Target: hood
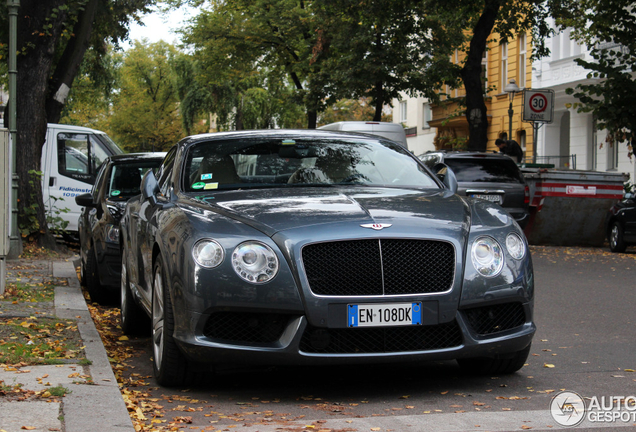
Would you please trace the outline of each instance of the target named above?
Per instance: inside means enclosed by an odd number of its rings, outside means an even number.
[[[317,188],[263,189],[221,192],[213,196],[202,196],[197,199],[198,203],[205,202],[207,209],[247,224],[270,236],[278,232],[321,226],[331,229],[337,226],[348,226],[364,224],[391,224],[396,227],[390,231],[395,235],[399,232],[412,234],[421,230],[440,229],[467,230],[470,220],[470,209],[464,200],[446,190],[421,190],[398,188],[356,187],[322,187]]]

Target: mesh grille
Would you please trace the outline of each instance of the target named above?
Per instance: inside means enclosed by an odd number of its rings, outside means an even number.
[[[454,248],[450,243],[424,240],[412,240],[378,239],[320,243],[305,246],[302,251],[302,258],[310,288],[314,294],[336,296],[378,295],[391,295],[445,292],[450,289],[453,282],[455,266]]]
[[[233,342],[252,343],[270,343],[278,341],[290,320],[294,318],[293,316],[281,314],[236,313],[232,312],[221,312],[211,315],[208,319],[204,328],[204,335],[210,338]]]
[[[515,328],[521,326],[525,323],[526,319],[523,307],[521,303],[507,303],[498,305],[469,309],[464,311],[469,323],[476,333],[480,335],[488,335]]]
[[[461,330],[454,320],[452,323],[428,326],[391,327],[363,329],[359,328],[333,329],[321,329],[310,327],[304,332],[300,345],[301,351],[309,353],[336,354],[379,353],[414,351],[424,351],[459,346],[462,342]]]

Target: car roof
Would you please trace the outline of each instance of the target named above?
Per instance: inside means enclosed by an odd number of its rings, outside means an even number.
[[[130,153],[124,154],[112,155],[108,158],[114,162],[122,163],[135,161],[152,160],[158,160],[160,161],[164,159],[166,152],[140,152],[138,153]]]
[[[293,137],[302,138],[359,138],[373,140],[391,140],[374,135],[337,131],[310,129],[268,129],[264,130],[234,131],[208,133],[186,137],[180,141],[181,146],[206,141],[212,141],[228,139],[247,138],[276,138],[274,137],[289,138]]]

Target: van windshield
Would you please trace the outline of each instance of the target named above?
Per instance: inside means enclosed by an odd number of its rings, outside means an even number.
[[[124,152],[107,134],[103,133],[99,134],[95,134],[101,142],[110,150],[112,155],[123,154]]]

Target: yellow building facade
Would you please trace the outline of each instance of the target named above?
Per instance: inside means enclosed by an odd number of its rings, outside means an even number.
[[[514,79],[520,90],[531,87],[531,38],[529,34],[520,34],[517,38],[504,43],[496,36],[488,43],[486,52],[482,61],[482,75],[484,79],[485,102],[488,115],[488,142],[487,151],[499,151],[494,143],[497,138],[507,139],[509,132],[509,118],[510,97],[504,90],[510,79]],[[448,96],[442,96],[442,102],[432,108],[432,119],[429,124],[438,129],[434,143],[437,150],[465,149],[468,138],[468,123],[464,114],[464,108],[458,105],[457,100],[465,95],[464,88],[452,89],[447,87],[440,91]],[[512,138],[518,142],[524,151],[526,160],[531,159],[533,150],[533,127],[531,123],[523,122],[523,93],[515,93],[512,103],[513,112],[512,121]],[[463,61],[463,53],[456,50],[453,61],[458,64]]]

